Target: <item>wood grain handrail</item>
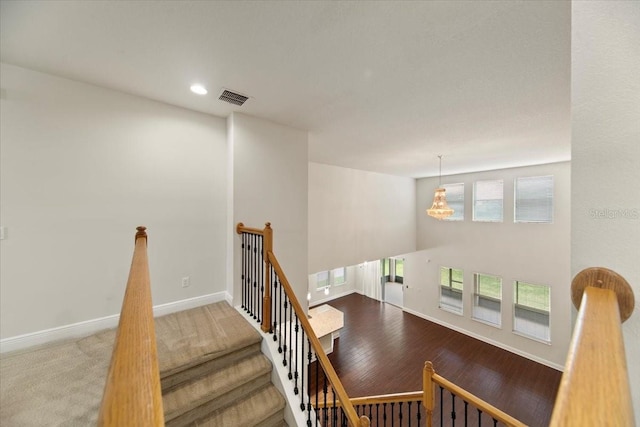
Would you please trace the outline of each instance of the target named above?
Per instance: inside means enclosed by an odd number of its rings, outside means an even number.
[[[407,392],[387,394],[350,398],[351,404],[355,406],[358,405],[381,404],[388,403],[396,403],[414,401],[422,401],[423,395],[423,391],[417,391],[413,392]],[[332,407],[333,403],[328,402],[325,406],[324,402],[319,402],[319,408]],[[342,407],[341,402],[336,402],[336,406]]]
[[[263,229],[261,229],[243,226],[245,225],[241,222],[236,225],[236,233],[239,234],[246,233],[260,235],[264,236],[265,233]],[[270,227],[270,223],[266,223],[266,227]]]
[[[508,426],[521,427],[525,427],[527,425],[502,411],[485,401],[441,376],[435,373],[432,376],[432,381],[466,401],[498,421]]]
[[[301,325],[306,333],[318,360],[331,384],[335,394],[340,402],[350,425],[356,427],[368,427],[371,421],[365,416],[359,417],[344,388],[336,372],[324,351],[318,339],[309,322],[305,312],[303,310],[276,257],[272,252],[268,252],[268,258],[276,273],[284,290],[288,297]]]
[[[551,427],[570,426],[635,426],[621,326],[621,322],[633,312],[634,300],[631,288],[625,279],[610,270],[602,268],[590,268],[579,273],[572,282],[572,291],[574,303],[578,302],[580,306],[573,336],[550,423]]]
[[[98,420],[98,426],[164,426],[164,419],[153,314],[147,251],[146,227],[138,227],[135,239],[135,247],[115,341]]]

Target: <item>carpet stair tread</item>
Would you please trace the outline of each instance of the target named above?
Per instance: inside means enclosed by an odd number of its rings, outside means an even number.
[[[246,427],[260,426],[263,427],[281,426],[285,424],[283,420],[283,412],[285,405],[285,400],[272,383],[255,392],[233,405],[216,411],[208,417],[194,424],[199,427],[216,427],[223,426]]]
[[[223,369],[214,371],[184,383],[179,386],[165,392],[163,396],[163,403],[165,415],[165,420],[169,426],[176,419],[181,418],[180,422],[174,425],[186,423],[202,417],[207,413],[229,404],[234,400],[238,399],[269,383],[272,366],[270,361],[261,353],[256,353],[237,362]]]

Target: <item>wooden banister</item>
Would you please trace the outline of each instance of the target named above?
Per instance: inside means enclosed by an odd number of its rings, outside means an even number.
[[[635,424],[630,392],[621,324],[633,312],[634,302],[633,292],[626,280],[613,271],[602,268],[590,268],[579,273],[572,282],[572,300],[579,305],[579,311],[570,348],[550,424],[554,427],[565,426],[631,426]]]
[[[331,384],[335,395],[336,395],[351,426],[358,427],[366,427],[370,424],[369,419],[365,416],[359,417],[344,388],[336,372],[324,351],[321,344],[318,339],[309,322],[305,312],[302,308],[277,259],[273,253],[269,252],[268,257],[271,264],[275,270],[283,288],[289,297],[292,306],[299,319],[301,325],[306,332],[309,340],[318,360]]]
[[[371,405],[389,403],[396,403],[414,401],[421,401],[423,396],[423,391],[416,391],[414,392],[409,392],[397,393],[378,395],[350,398],[350,402],[354,407],[358,405]],[[318,407],[322,408],[327,407],[332,407],[334,403],[330,402],[324,403],[319,401]],[[342,407],[341,402],[336,402],[336,407]]]
[[[164,418],[158,365],[147,252],[147,237],[145,227],[138,227],[135,239],[135,248],[119,321],[116,337],[98,420],[98,426],[164,426]]]
[[[439,375],[434,372],[432,379],[434,383],[453,393],[490,416],[496,420],[508,426],[517,427],[526,427],[526,424],[523,423],[476,396]]]

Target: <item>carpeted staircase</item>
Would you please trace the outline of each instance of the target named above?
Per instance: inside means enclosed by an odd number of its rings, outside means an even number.
[[[156,330],[166,426],[286,426],[284,419],[285,400],[271,382],[271,363],[261,352],[261,335],[234,309],[225,302],[221,302],[156,318]],[[0,360],[0,425],[25,426],[78,426],[95,425],[115,333],[111,329],[79,340],[56,343],[35,349],[3,355]]]

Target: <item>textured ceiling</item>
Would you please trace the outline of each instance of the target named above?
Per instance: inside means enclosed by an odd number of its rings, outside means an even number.
[[[439,153],[444,155],[443,173],[456,173],[570,160],[570,2],[561,1],[517,1],[333,2],[80,1],[0,1],[0,49],[1,61],[70,78],[223,117],[237,111],[310,131],[310,161],[418,178],[437,174]],[[231,106],[216,99],[223,86],[252,97],[243,107]],[[195,81],[209,88],[209,95],[199,98],[187,89]]]

